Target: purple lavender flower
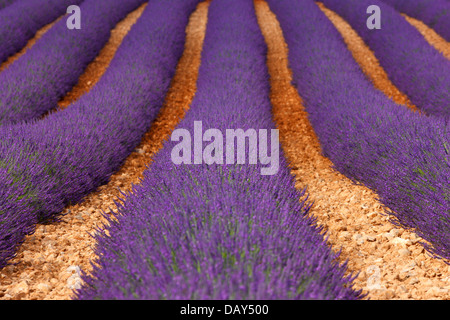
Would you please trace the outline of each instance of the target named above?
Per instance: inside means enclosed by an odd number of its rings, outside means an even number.
[[[413,1],[407,0],[382,0],[402,13],[404,13],[423,22],[433,29],[444,38],[448,41],[450,41],[450,3],[446,0],[417,0]]]
[[[158,113],[175,72],[177,63],[182,54],[185,38],[185,29],[190,14],[199,0],[167,1],[151,1],[138,21],[124,39],[104,75],[92,90],[66,109],[52,114],[40,121],[0,126],[0,267],[4,266],[14,255],[25,235],[34,232],[35,224],[42,221],[57,220],[64,207],[69,204],[79,202],[85,196],[107,181],[112,174],[119,169],[126,158],[136,147]]]
[[[284,33],[285,40],[289,48],[289,60],[295,84],[304,102],[312,125],[320,141],[324,155],[331,159],[335,168],[357,183],[363,183],[377,192],[380,200],[397,219],[396,224],[412,230],[432,244],[423,244],[429,252],[438,257],[450,259],[450,146],[449,121],[441,118],[424,116],[413,112],[406,107],[395,104],[382,93],[374,88],[370,81],[366,78],[348,50],[340,34],[313,1],[269,0],[270,7],[277,16]],[[358,3],[340,1],[342,8]]]
[[[0,74],[0,125],[8,123],[15,123],[36,118],[48,111],[57,108],[57,103],[78,81],[85,68],[98,54],[109,39],[111,29],[131,11],[137,8],[145,0],[85,0],[80,8],[82,15],[82,28],[78,30],[68,30],[66,23],[66,19],[62,19],[57,23],[22,57],[11,65]]]
[[[12,3],[9,1],[2,1],[5,8],[0,11],[0,63],[4,62],[9,56],[15,53],[25,46],[28,40],[33,37],[38,30],[45,25],[53,21],[60,16],[66,13],[67,7],[71,4],[80,4],[83,0],[17,0]]]
[[[2,9],[10,5],[16,1],[18,0],[0,0],[0,9]]]
[[[97,237],[98,243],[96,250],[98,256],[92,277],[84,276],[85,285],[77,292],[77,299],[356,299],[361,297],[361,292],[352,289],[352,277],[345,276],[346,264],[339,265],[338,255],[331,250],[313,219],[306,217],[310,206],[300,200],[305,193],[297,191],[283,155],[278,173],[273,175],[260,175],[261,164],[174,164],[171,160],[171,151],[176,143],[168,141],[157,155],[147,171],[141,184],[134,187],[123,205],[119,205],[114,219],[110,219],[109,236],[104,233]],[[270,129],[275,128],[272,118],[266,57],[266,46],[257,22],[252,0],[214,0],[210,5],[207,28],[198,80],[197,92],[190,108],[178,127],[194,132],[194,121],[201,120],[205,129],[216,128],[222,131],[238,128]]]
[[[393,83],[410,98],[411,102],[428,114],[450,119],[450,61],[428,43],[415,27],[411,26],[401,15],[388,5],[378,0],[323,0],[323,4],[340,15],[353,27],[372,50]],[[376,5],[380,7],[381,13],[381,29],[369,30],[366,23],[368,16],[365,12],[370,5]]]

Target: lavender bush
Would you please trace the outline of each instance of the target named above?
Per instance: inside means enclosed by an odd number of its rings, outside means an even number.
[[[324,155],[330,158],[334,164],[335,168],[358,183],[363,183],[377,192],[380,200],[397,219],[396,223],[406,228],[410,228],[433,245],[424,247],[435,256],[450,258],[450,147],[449,122],[441,118],[422,116],[394,103],[372,85],[355,62],[338,32],[313,1],[277,0],[268,0],[280,23],[289,49],[289,59],[295,84],[304,101],[312,125],[320,141]]]
[[[446,0],[417,0],[413,1],[409,0],[384,0],[382,1],[390,5],[399,11],[419,20],[420,20],[432,28],[439,34],[448,41],[450,41],[450,3]]]
[[[137,146],[159,111],[182,53],[185,39],[185,30],[189,15],[193,11],[198,0],[184,0],[156,1],[152,0],[148,5],[142,16],[125,38],[105,74],[89,93],[83,96],[69,108],[50,115],[43,120],[0,127],[0,211],[0,268],[13,257],[25,234],[34,232],[36,222],[58,220],[65,205],[80,201],[85,196],[107,181],[112,174],[119,169],[125,159]]]
[[[380,1],[364,0],[322,0],[326,6],[340,15],[353,27],[373,51],[394,84],[409,97],[413,104],[428,114],[434,115],[450,119],[450,62],[427,42],[415,27],[411,26],[401,15],[388,5]],[[365,12],[369,5],[378,5],[381,10],[381,30],[371,30],[367,28],[366,23],[368,16]]]
[[[136,8],[146,0],[85,0],[80,8],[82,13],[82,28],[78,30],[69,30],[66,25],[66,19],[62,19],[50,30],[21,58],[0,74],[0,124],[13,123],[32,119],[40,116],[46,112],[57,107],[58,102],[77,82],[84,69],[97,55],[109,39],[111,29],[131,11]]]
[[[260,175],[260,164],[229,165],[215,164],[174,164],[171,160],[171,151],[176,143],[168,141],[157,155],[147,171],[141,184],[133,187],[124,204],[119,206],[107,229],[110,235],[100,233],[96,250],[98,257],[91,277],[84,275],[84,286],[76,292],[78,299],[329,299],[356,299],[362,296],[351,288],[351,278],[344,275],[346,267],[337,263],[337,255],[331,251],[314,220],[306,216],[310,207],[299,200],[304,193],[296,190],[286,162],[282,155],[280,170],[274,175]],[[201,120],[205,128],[215,128],[225,132],[227,128],[258,129],[273,129],[266,58],[266,46],[258,26],[252,0],[214,0],[210,5],[207,28],[196,94],[189,111],[178,127],[193,133],[194,121]]]
[[[4,62],[9,56],[15,53],[25,46],[28,40],[33,37],[38,30],[45,25],[53,21],[60,16],[66,13],[67,7],[72,4],[80,4],[84,0],[20,0],[11,4],[0,11],[0,63]],[[11,1],[4,1],[5,4]]]
[[[8,6],[14,2],[18,0],[0,0],[0,9],[2,9]]]

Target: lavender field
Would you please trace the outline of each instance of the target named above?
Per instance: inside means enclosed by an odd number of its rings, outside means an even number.
[[[59,1],[0,0],[0,300],[59,299],[90,300],[341,300],[381,299],[446,300],[450,298],[450,64],[449,21],[449,1],[283,0],[99,0]],[[408,99],[408,104],[397,102],[399,93]],[[423,22],[419,28],[406,18]],[[433,41],[440,41],[440,52]]]

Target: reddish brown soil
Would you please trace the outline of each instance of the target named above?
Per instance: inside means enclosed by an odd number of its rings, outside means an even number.
[[[61,17],[60,17],[51,23],[46,25],[37,31],[34,37],[30,39],[27,43],[25,47],[15,54],[9,57],[6,61],[1,64],[0,65],[0,72],[9,67],[12,63],[18,59],[23,55],[41,38],[55,23],[61,19]]]
[[[9,57],[6,61],[1,64],[0,65],[0,72],[4,70],[10,66],[11,64],[22,56],[46,33],[52,26],[62,18],[60,16],[59,18],[52,22],[44,26],[36,32],[36,33],[33,38],[31,38],[23,48],[18,52]]]
[[[363,290],[371,299],[450,299],[450,267],[442,261],[430,258],[418,243],[419,239],[414,233],[395,227],[386,216],[381,215],[383,207],[377,200],[376,194],[366,187],[354,185],[349,179],[333,169],[330,160],[322,156],[319,142],[308,120],[308,116],[304,109],[302,100],[297,91],[291,84],[291,71],[288,66],[288,49],[278,22],[264,1],[255,0],[259,23],[268,45],[268,63],[271,85],[271,99],[273,106],[274,119],[280,132],[280,140],[284,153],[292,164],[292,171],[296,178],[298,189],[308,186],[309,200],[314,201],[311,213],[327,231],[329,242],[335,250],[342,248],[341,260],[349,259],[349,272],[361,272],[355,281],[355,288]]]
[[[77,268],[87,271],[91,270],[90,261],[96,259],[92,248],[95,244],[90,234],[95,233],[96,228],[102,228],[105,222],[101,210],[108,212],[116,207],[112,201],[120,199],[119,187],[124,193],[131,189],[132,184],[137,184],[155,152],[161,148],[163,141],[167,139],[188,108],[196,90],[196,82],[204,33],[206,26],[208,2],[200,3],[197,10],[191,17],[187,30],[187,36],[184,53],[179,63],[163,108],[157,118],[137,149],[129,156],[121,169],[111,177],[110,182],[86,197],[83,203],[68,207],[65,212],[69,212],[60,223],[48,225],[40,225],[34,234],[26,238],[17,255],[11,262],[15,264],[0,270],[0,299],[6,300],[33,299],[58,300],[71,298],[72,292],[80,283]],[[124,34],[138,17],[132,13],[122,23]],[[107,67],[108,59],[104,59],[95,64],[97,70],[91,74],[99,74]],[[92,77],[83,81],[95,81]]]
[[[288,66],[287,48],[277,20],[263,0],[255,0],[260,25],[269,48],[267,61],[271,78],[271,100],[273,104],[274,119],[280,131],[280,138],[284,152],[292,164],[292,172],[297,180],[297,188],[308,186],[309,199],[315,202],[311,212],[327,230],[330,243],[336,251],[343,247],[341,260],[349,259],[349,272],[361,272],[355,282],[355,287],[365,291],[370,299],[448,299],[450,295],[450,267],[441,261],[429,257],[418,243],[419,238],[412,233],[393,226],[387,217],[380,214],[383,209],[372,191],[362,186],[355,186],[345,177],[334,170],[330,161],[321,155],[319,143],[309,122],[300,97],[295,88],[291,86],[291,72]],[[67,214],[61,223],[38,226],[36,233],[28,237],[13,261],[16,265],[7,267],[0,271],[0,299],[70,299],[73,291],[81,283],[76,269],[91,270],[91,262],[96,258],[92,248],[95,244],[89,233],[94,233],[96,228],[102,228],[105,221],[101,214],[102,209],[107,212],[115,209],[114,200],[120,199],[118,188],[125,192],[130,190],[132,185],[138,183],[153,156],[159,149],[188,109],[196,90],[196,82],[207,19],[208,2],[203,2],[191,17],[187,32],[187,39],[183,56],[180,61],[163,109],[134,153],[129,156],[121,170],[112,176],[110,182],[88,196],[83,203],[66,208]],[[89,90],[104,72],[121,41],[117,38],[110,46],[108,57],[98,59],[85,71],[91,75],[81,77],[78,86],[62,100],[60,106],[65,107]],[[369,58],[365,71],[369,78],[376,80],[382,91],[405,104],[409,101],[382,74],[376,60]],[[125,35],[139,15],[137,11],[125,18],[121,29],[111,33]],[[352,31],[347,29],[344,33],[348,35]]]
[[[424,37],[433,47],[444,55],[448,59],[450,59],[450,42],[447,41],[438,34],[431,28],[426,25],[422,22],[406,15],[407,14],[402,14],[403,17],[421,33]]]
[[[65,108],[74,102],[85,93],[89,92],[94,85],[98,82],[106,70],[126,35],[137,20],[141,15],[148,3],[144,3],[137,9],[130,13],[127,17],[117,24],[113,30],[111,30],[111,35],[109,40],[99,53],[97,57],[87,66],[84,72],[80,77],[78,83],[72,89],[57,105],[61,108]]]
[[[322,3],[318,2],[319,7],[329,19],[340,33],[342,36],[349,50],[352,54],[355,60],[360,66],[365,75],[371,80],[374,86],[395,102],[399,104],[406,105],[415,111],[418,111],[417,107],[413,105],[405,94],[403,93],[390,81],[386,72],[380,65],[378,60],[375,56],[373,52],[364,42],[346,21],[337,14],[324,6]]]

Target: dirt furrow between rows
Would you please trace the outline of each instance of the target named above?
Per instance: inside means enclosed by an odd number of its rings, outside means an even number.
[[[15,61],[25,54],[45,33],[53,27],[53,25],[57,23],[62,17],[63,16],[61,16],[54,21],[44,26],[36,32],[35,36],[29,40],[25,46],[19,51],[13,55],[9,56],[7,60],[0,64],[0,72],[4,70],[8,67]]]
[[[106,70],[126,35],[142,14],[148,3],[143,3],[140,7],[130,13],[111,30],[111,34],[109,40],[96,57],[86,68],[80,77],[77,84],[58,102],[58,107],[63,109],[76,101],[84,94],[90,91],[94,85],[98,82]]]
[[[341,17],[333,11],[325,7],[323,3],[317,1],[317,5],[333,24],[338,31],[342,36],[344,41],[356,62],[358,63],[364,73],[371,81],[375,87],[398,104],[405,105],[415,111],[419,111],[419,109],[413,104],[406,95],[402,92],[390,81],[388,76],[384,69],[380,65],[378,60],[373,52],[351,26]]]
[[[368,293],[370,299],[448,299],[450,295],[450,267],[441,261],[430,258],[418,243],[421,239],[409,232],[392,225],[387,217],[380,214],[383,210],[375,195],[370,189],[352,184],[348,179],[334,170],[330,161],[321,155],[319,143],[309,122],[300,97],[291,83],[291,72],[288,67],[287,50],[280,27],[264,0],[255,1],[259,21],[268,45],[268,64],[271,77],[271,98],[275,120],[280,131],[281,144],[286,155],[292,163],[292,170],[298,181],[298,188],[308,187],[308,192],[314,203],[312,213],[327,230],[330,244],[337,250],[343,247],[341,259],[349,259],[350,271],[361,272],[354,285]],[[162,146],[188,109],[196,90],[196,82],[203,40],[206,28],[208,2],[203,2],[192,15],[188,26],[185,50],[180,61],[163,109],[135,152],[129,156],[121,170],[112,176],[110,182],[87,197],[83,203],[66,208],[67,214],[59,224],[40,225],[35,233],[26,239],[12,265],[0,271],[0,299],[70,299],[73,289],[80,286],[79,270],[91,270],[90,264],[96,258],[93,252],[94,240],[90,235],[105,222],[101,212],[108,213],[115,208],[114,202],[122,197],[120,193],[130,191],[132,184],[138,183],[153,156]],[[60,107],[65,107],[89,90],[106,70],[111,59],[96,59],[86,70],[91,76],[82,77],[73,92],[60,102]],[[124,20],[131,26],[137,18],[133,13]],[[121,40],[107,52],[113,55]],[[124,25],[120,33],[126,34],[130,28]],[[393,98],[401,96],[392,94]]]
[[[271,96],[274,118],[280,133],[280,141],[284,152],[291,164],[293,172],[297,180],[297,186],[301,189],[306,186],[309,199],[314,202],[311,212],[326,229],[330,244],[336,250],[342,249],[341,260],[349,260],[349,271],[360,274],[355,281],[355,288],[360,289],[367,293],[369,299],[450,299],[450,267],[442,261],[431,258],[417,241],[421,240],[413,233],[394,226],[386,215],[382,215],[383,207],[377,200],[377,195],[366,187],[354,184],[340,173],[332,169],[332,162],[322,155],[319,142],[308,120],[308,116],[304,109],[302,100],[297,91],[291,84],[292,76],[288,64],[288,49],[278,22],[265,1],[255,0],[259,22],[268,46],[268,56],[267,61],[271,80]]]
[[[109,213],[115,209],[114,201],[119,201],[123,197],[120,192],[130,191],[132,185],[138,183],[153,156],[162,146],[188,109],[196,90],[196,83],[207,19],[208,2],[202,2],[191,16],[186,32],[187,36],[183,55],[180,60],[163,108],[148,132],[144,136],[140,145],[126,160],[121,169],[111,177],[110,182],[86,197],[83,203],[67,207],[66,214],[60,223],[39,226],[34,234],[27,237],[16,257],[12,262],[16,264],[0,270],[0,299],[7,300],[17,299],[60,300],[71,299],[73,289],[80,287],[81,280],[79,276],[81,270],[89,272],[91,268],[91,261],[96,260],[93,251],[95,243],[91,235],[106,222],[102,215],[102,211]],[[108,59],[102,59],[93,66],[93,74],[98,74],[107,67]],[[136,17],[132,15],[127,17],[127,25],[131,25]],[[86,88],[90,84],[81,84],[82,81],[93,81],[85,79],[80,81],[80,86]],[[124,24],[122,32],[127,32]]]
[[[450,42],[447,41],[433,30],[433,29],[429,27],[421,21],[408,16],[402,13],[402,16],[413,26],[420,32],[427,42],[444,55],[448,59],[450,59]]]

